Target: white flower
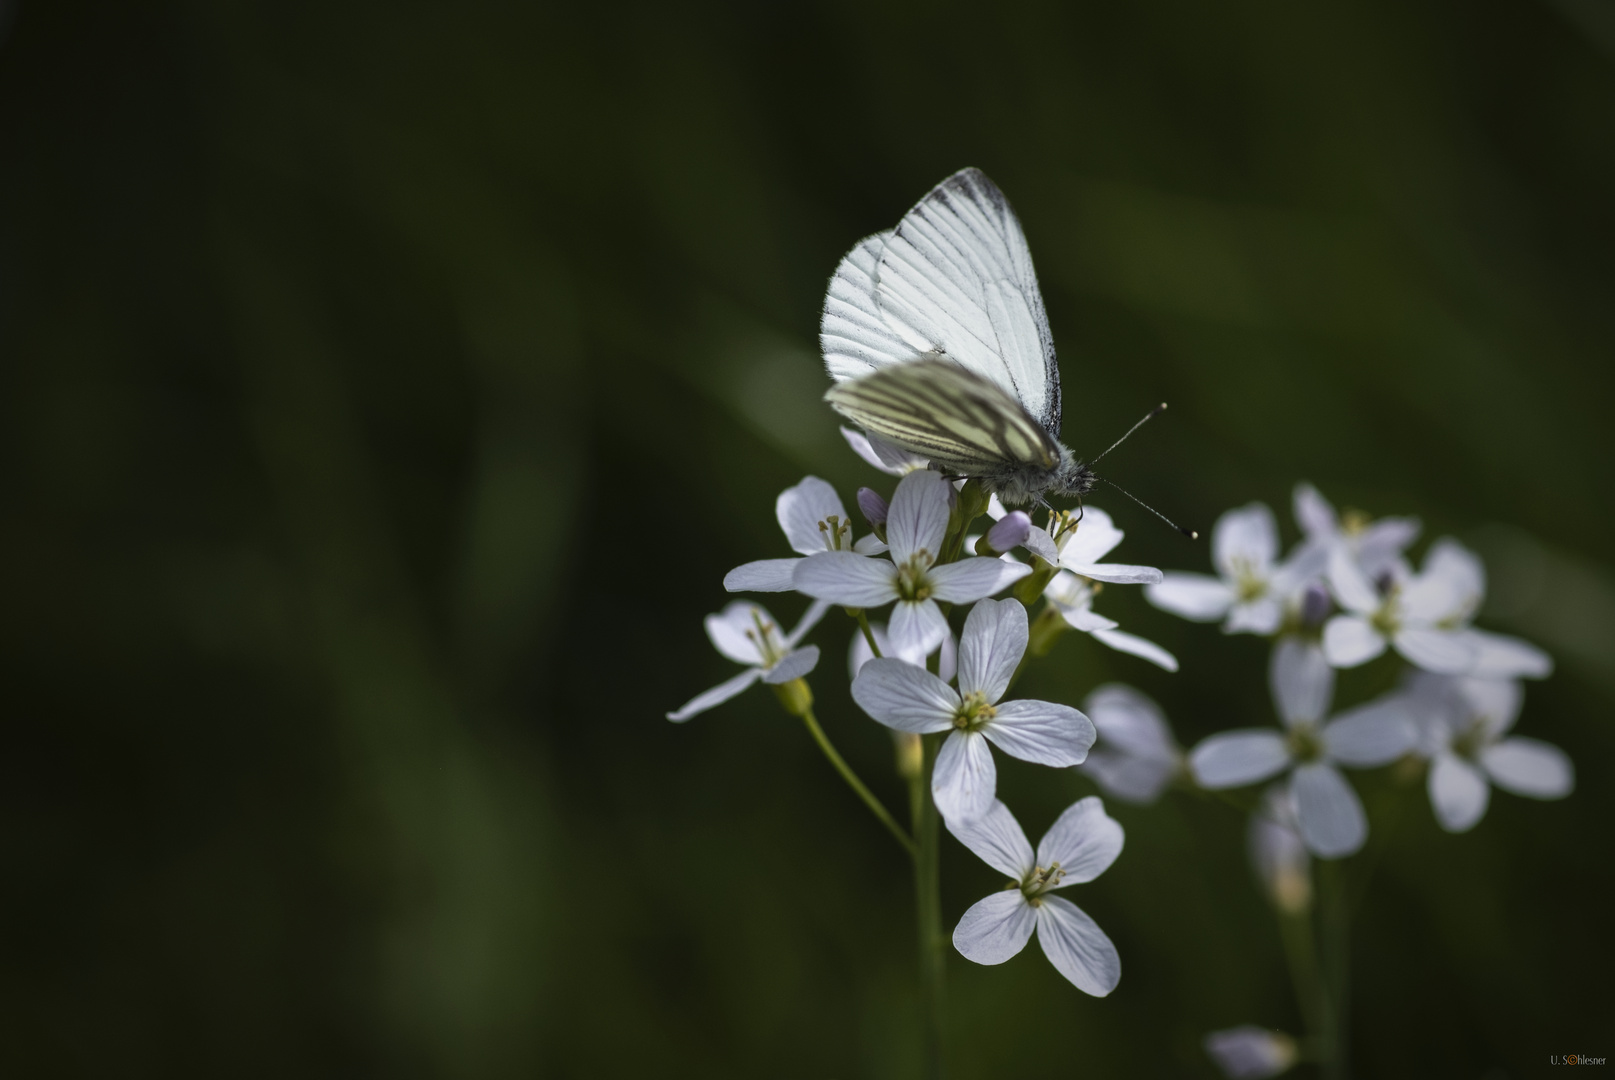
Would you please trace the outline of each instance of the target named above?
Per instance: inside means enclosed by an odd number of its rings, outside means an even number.
[[[954,945],[963,956],[979,964],[997,965],[1020,953],[1036,930],[1046,956],[1059,972],[1081,991],[1096,996],[1107,996],[1120,981],[1120,960],[1114,945],[1087,914],[1065,899],[1052,895],[1052,890],[1093,880],[1113,863],[1123,848],[1123,828],[1106,814],[1099,798],[1090,796],[1070,806],[1041,839],[1035,855],[1021,827],[1004,804],[995,799],[981,819],[971,823],[948,821],[949,831],[983,860],[1012,879],[1008,886],[973,905],[962,917],[953,934]]]
[[[1031,572],[1027,565],[993,558],[967,557],[951,564],[935,565],[949,525],[953,491],[941,474],[927,470],[911,472],[899,482],[890,507],[885,530],[892,560],[869,558],[846,550],[821,552],[798,562],[794,574],[794,588],[820,599],[846,606],[872,608],[896,601],[887,627],[895,657],[917,663],[936,649],[947,635],[947,622],[937,602],[970,603],[999,591]]]
[[[1305,546],[1317,552],[1325,566],[1334,550],[1342,550],[1370,580],[1377,580],[1400,561],[1402,552],[1419,536],[1422,524],[1415,518],[1392,517],[1371,521],[1361,514],[1348,513],[1343,523],[1331,504],[1310,484],[1303,482],[1294,488],[1293,503],[1294,515],[1305,536]]]
[[[1415,746],[1416,733],[1401,703],[1391,699],[1370,703],[1325,721],[1333,696],[1334,673],[1317,647],[1287,637],[1276,646],[1270,669],[1271,690],[1286,731],[1250,729],[1215,734],[1198,744],[1190,754],[1190,767],[1198,783],[1209,789],[1231,788],[1261,781],[1289,769],[1289,790],[1295,804],[1298,828],[1310,851],[1327,859],[1354,853],[1366,839],[1367,827],[1362,804],[1335,764],[1365,767],[1387,764]]]
[[[1269,898],[1279,910],[1292,914],[1304,911],[1310,906],[1312,895],[1309,854],[1299,829],[1298,817],[1292,793],[1286,784],[1274,784],[1265,791],[1261,808],[1250,816],[1247,838],[1248,852],[1253,866]]]
[[[1435,673],[1491,679],[1542,678],[1551,673],[1554,664],[1546,653],[1522,639],[1475,629],[1469,623],[1484,600],[1486,585],[1484,566],[1477,556],[1449,537],[1433,543],[1422,572],[1415,576],[1394,567],[1382,576],[1383,587],[1377,587],[1350,558],[1337,551],[1330,564],[1330,583],[1345,612],[1325,626],[1324,649],[1336,667],[1354,667],[1378,656],[1389,645],[1415,665]]]
[[[948,821],[979,818],[992,805],[996,787],[996,768],[987,741],[1019,759],[1062,768],[1082,762],[1096,737],[1089,718],[1070,706],[1038,701],[1000,701],[1024,653],[1029,638],[1026,611],[1016,600],[982,600],[970,611],[959,644],[958,691],[924,668],[894,658],[872,659],[864,665],[850,688],[854,701],[873,718],[893,729],[920,734],[949,731],[933,769],[932,792],[937,808]]]
[[[1517,681],[1443,677],[1422,673],[1413,681],[1408,697],[1420,710],[1424,732],[1423,751],[1431,761],[1427,784],[1432,806],[1443,829],[1461,833],[1473,827],[1486,814],[1491,784],[1513,793],[1539,799],[1558,799],[1570,794],[1574,785],[1573,765],[1561,749],[1539,740],[1509,734],[1521,709],[1523,690]]]
[[[849,678],[855,679],[866,662],[876,658],[860,628],[853,633],[849,648]],[[951,632],[942,643],[938,659],[938,676],[945,682],[952,682],[957,670],[957,643]],[[890,655],[885,622],[871,620],[870,628],[883,657]]]
[[[666,715],[670,721],[682,722],[738,695],[759,679],[774,686],[809,674],[818,663],[818,646],[797,647],[800,641],[822,618],[830,606],[822,602],[813,603],[792,631],[782,637],[772,616],[760,605],[744,601],[733,601],[720,613],[706,616],[705,629],[715,648],[726,657],[748,667],[742,673],[696,696],[679,709]]]
[[[842,426],[840,430],[847,443],[859,457],[880,471],[895,476],[903,476],[910,472],[927,468],[928,460],[895,446],[876,435],[858,431]]]
[[[1146,589],[1146,598],[1157,607],[1191,620],[1207,622],[1223,620],[1225,633],[1246,632],[1268,635],[1278,631],[1289,605],[1298,600],[1300,591],[1325,569],[1326,552],[1304,546],[1286,562],[1278,561],[1279,541],[1273,514],[1264,504],[1256,503],[1223,513],[1212,532],[1212,560],[1219,576],[1170,571],[1161,582]]]
[[[1168,783],[1186,766],[1183,756],[1158,705],[1138,690],[1114,682],[1095,689],[1084,702],[1084,710],[1097,729],[1098,743],[1078,768],[1111,795],[1130,803],[1147,804],[1155,802]]]
[[[1162,571],[1153,567],[1100,562],[1106,555],[1121,543],[1126,533],[1116,527],[1107,513],[1091,505],[1084,507],[1079,518],[1061,514],[1055,526],[1058,537],[1052,537],[1046,529],[1033,525],[1029,539],[1021,546],[1051,563],[1092,580],[1120,584],[1152,584],[1162,581]],[[989,499],[987,513],[995,521],[1003,520],[1009,513],[996,494]]]
[[[776,517],[792,548],[803,556],[828,551],[854,551],[861,555],[876,554],[885,550],[885,545],[872,533],[853,542],[851,521],[833,487],[819,478],[810,476],[780,494],[776,501]],[[785,592],[793,590],[792,575],[801,558],[756,560],[731,570],[723,580],[727,591]]]
[[[1252,1025],[1242,1026],[1210,1033],[1204,1040],[1205,1050],[1226,1076],[1234,1080],[1257,1080],[1278,1075],[1287,1070],[1299,1060],[1298,1047],[1293,1038],[1278,1031],[1272,1031]]]
[[[1092,611],[1092,603],[1098,587],[1073,572],[1062,570],[1053,577],[1045,588],[1044,595],[1071,628],[1085,632],[1112,649],[1143,658],[1168,671],[1176,672],[1179,665],[1174,655],[1160,646],[1141,637],[1117,629],[1118,623]]]

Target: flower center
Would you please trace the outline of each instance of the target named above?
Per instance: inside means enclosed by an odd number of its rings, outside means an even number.
[[[744,632],[758,652],[762,667],[771,668],[786,655],[788,650],[784,642],[778,635],[776,625],[765,620],[755,609],[752,613],[754,628]]]
[[[843,520],[836,515],[829,515],[826,519],[819,522],[818,527],[827,550],[836,551],[851,549],[851,527],[850,520]]]
[[[1058,861],[1053,861],[1048,868],[1035,867],[1021,883],[1011,883],[1011,887],[1019,887],[1027,901],[1036,907],[1040,904],[1042,895],[1058,886],[1066,873]]]
[[[1455,754],[1466,759],[1475,759],[1486,746],[1488,726],[1484,717],[1475,717],[1467,727],[1452,739],[1452,749]]]
[[[956,710],[953,720],[953,727],[966,731],[976,731],[996,716],[996,709],[987,702],[985,694],[980,691],[972,691],[964,696]]]
[[[1369,619],[1370,623],[1376,631],[1386,638],[1392,638],[1400,628],[1399,602],[1400,585],[1391,581],[1384,586],[1385,598],[1384,603]]]
[[[1347,508],[1343,513],[1341,519],[1341,529],[1348,536],[1358,536],[1366,531],[1372,520],[1366,512],[1357,509]]]
[[[1288,732],[1286,740],[1289,751],[1296,760],[1303,763],[1317,761],[1324,757],[1324,745],[1322,739],[1312,725],[1303,723],[1295,726]]]
[[[1268,592],[1269,584],[1265,578],[1257,574],[1254,567],[1249,561],[1242,558],[1234,558],[1232,562],[1238,599],[1239,604],[1250,603],[1260,599]]]
[[[935,559],[926,549],[921,549],[898,568],[897,586],[900,597],[905,600],[920,601],[928,599],[932,593],[932,586],[928,579],[927,573]]]

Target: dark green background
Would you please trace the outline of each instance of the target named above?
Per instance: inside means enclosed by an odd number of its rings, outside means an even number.
[[[1355,927],[1354,1056],[1361,1076],[1526,1076],[1560,1053],[1615,1054],[1609,764],[1615,755],[1615,522],[1609,499],[1615,302],[1615,10],[1606,0],[998,5],[289,4],[22,3],[0,48],[0,408],[5,719],[0,1064],[8,1076],[914,1076],[918,1028],[907,866],[770,697],[757,691],[679,728],[661,714],[732,672],[699,631],[731,565],[786,553],[771,516],[774,493],[811,470],[851,490],[877,479],[838,443],[815,350],[823,286],[839,255],[963,164],[982,166],[1014,199],[1034,250],[1064,366],[1066,441],[1090,454],[1161,398],[1173,409],[1108,463],[1115,478],[1202,530],[1226,507],[1265,498],[1287,519],[1290,485],[1308,477],[1340,504],[1408,514],[1486,547],[1501,601],[1484,620],[1548,646],[1561,670],[1529,691],[1522,730],[1565,746],[1578,765],[1578,791],[1560,804],[1500,796],[1474,833],[1441,835],[1420,790],[1359,773],[1382,860]],[[956,1076],[1208,1076],[1202,1033],[1246,1021],[1297,1028],[1275,928],[1244,863],[1242,821],[1223,806],[1179,801],[1113,811],[1129,830],[1121,861],[1075,896],[1119,944],[1126,975],[1109,1000],[1081,996],[1034,951],[994,970],[952,958],[950,1039]],[[1077,701],[1099,680],[1123,678],[1161,699],[1187,744],[1218,728],[1269,721],[1262,642],[1176,621],[1119,587],[1099,607],[1184,658],[1175,677],[1073,636],[1023,683],[1027,693]],[[849,706],[840,662],[849,627],[838,615],[821,629],[820,717],[851,759],[895,805],[888,736]],[[1011,762],[1000,787],[1035,837],[1087,781]],[[1206,544],[1192,545],[1112,496],[1127,561],[1203,570]],[[945,840],[944,917],[950,923],[999,876]],[[1342,680],[1348,703],[1395,677],[1389,661]]]

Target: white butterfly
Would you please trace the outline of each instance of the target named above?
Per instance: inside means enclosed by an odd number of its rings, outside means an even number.
[[[938,184],[891,230],[864,239],[841,262],[831,280],[821,324],[821,342],[828,371],[837,383],[825,396],[834,409],[882,439],[927,458],[949,473],[978,478],[1007,504],[1042,501],[1046,495],[1080,496],[1090,490],[1096,477],[1060,441],[1061,393],[1055,352],[1029,249],[1016,216],[1000,189],[978,169],[965,168]]]

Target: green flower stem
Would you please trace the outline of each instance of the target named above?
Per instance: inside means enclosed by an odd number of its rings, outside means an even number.
[[[809,732],[832,765],[858,796],[912,857],[919,858],[915,841],[902,828],[838,753],[817,721],[810,707],[800,714]]]
[[[1324,1013],[1320,1036],[1321,1074],[1324,1080],[1344,1080],[1348,1077],[1349,913],[1344,878],[1344,867],[1337,861],[1322,861],[1318,867],[1319,902],[1318,913],[1321,948]]]
[[[940,1080],[944,1075],[943,1063],[945,940],[941,922],[939,884],[939,817],[930,794],[930,782],[940,738],[935,735],[923,738],[922,768],[910,782],[910,798],[914,834],[918,844],[914,862],[923,1021],[922,1075],[929,1080]]]
[[[865,611],[859,608],[855,617],[867,643],[875,658],[882,658],[882,653],[874,636]]]
[[[1308,1035],[1315,1041],[1319,1040],[1326,1025],[1325,1016],[1326,1011],[1325,992],[1319,967],[1313,923],[1310,909],[1297,911],[1278,911],[1280,931],[1293,986]]]

